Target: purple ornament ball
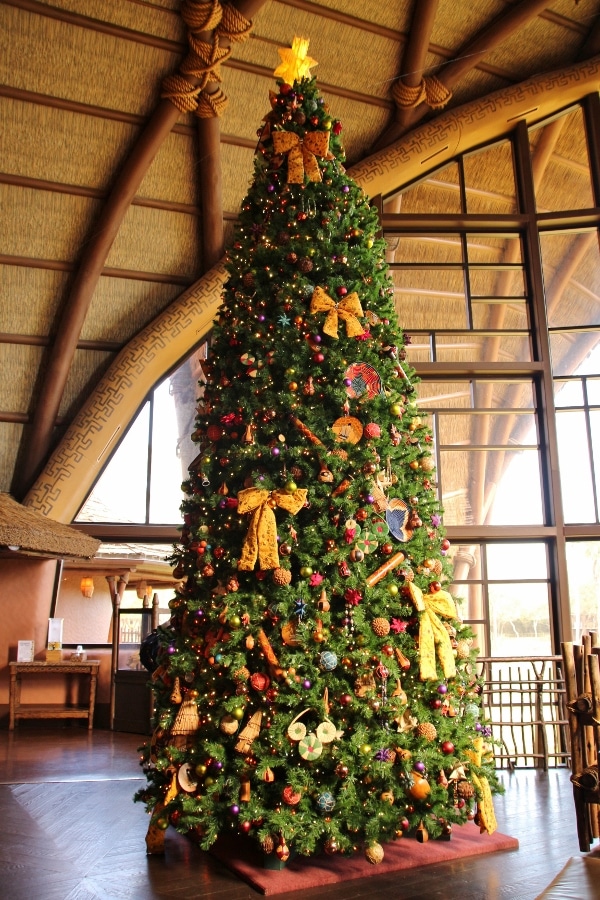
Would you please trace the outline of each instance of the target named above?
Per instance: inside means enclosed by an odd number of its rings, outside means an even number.
[[[423,773],[425,770],[425,765],[424,763],[419,761],[415,763],[413,767],[416,772]]]
[[[310,689],[311,685],[311,684],[310,680],[306,679],[303,682],[303,686],[306,690]]]
[[[278,456],[280,453],[280,448],[278,447],[273,447],[271,451],[272,455],[274,456]]]
[[[437,689],[438,693],[442,694],[446,694],[448,689],[446,684],[440,684]]]
[[[344,185],[342,188],[342,192],[345,193],[349,193],[349,191],[350,189],[348,185]]]
[[[238,805],[234,804],[230,806],[230,810],[231,814],[235,816],[239,815],[240,809]]]

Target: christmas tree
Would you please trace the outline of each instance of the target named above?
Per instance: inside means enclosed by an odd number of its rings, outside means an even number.
[[[152,682],[155,699],[155,731],[142,756],[148,785],[136,795],[152,814],[149,836],[158,841],[169,824],[207,848],[223,833],[249,835],[283,862],[290,854],[351,853],[361,847],[373,863],[383,858],[382,843],[409,834],[421,840],[449,834],[453,825],[474,818],[483,832],[495,829],[492,795],[498,788],[481,711],[472,632],[460,622],[454,599],[444,586],[452,576],[436,490],[431,431],[416,405],[415,373],[406,361],[405,339],[398,324],[376,209],[345,172],[340,122],[332,117],[311,76],[306,42],[296,39],[275,74],[279,81],[260,131],[252,184],[244,201],[227,263],[228,275],[206,365],[207,380],[193,435],[200,452],[184,485],[184,526],[172,560],[183,585],[171,602],[172,621],[159,631],[160,648]]]

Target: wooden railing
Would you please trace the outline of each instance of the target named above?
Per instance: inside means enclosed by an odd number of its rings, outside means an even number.
[[[479,657],[478,669],[485,681],[482,696],[483,709],[487,724],[492,725],[492,737],[499,742],[494,748],[497,768],[535,767],[544,768],[569,765],[570,755],[565,683],[561,656],[546,656],[537,658],[509,657]]]

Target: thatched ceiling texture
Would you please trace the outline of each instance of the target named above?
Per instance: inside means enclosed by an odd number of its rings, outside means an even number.
[[[221,28],[221,45],[232,50],[219,69],[228,103],[220,116],[200,118],[161,98],[165,76],[176,74],[188,51],[187,30],[181,17],[179,0],[51,0],[6,0],[0,3],[0,360],[0,488],[22,498],[57,441],[119,351],[219,259],[251,176],[256,130],[267,111],[278,47],[289,46],[294,35],[310,37],[310,54],[319,61],[315,74],[334,115],[342,120],[348,161],[351,166],[444,112],[535,75],[585,60],[597,53],[598,0],[453,0],[386,0],[368,5],[360,0],[234,0],[224,27],[210,20],[201,37],[210,40],[215,27]],[[545,172],[544,191],[550,209],[558,189],[570,193],[568,161],[578,134],[564,129]],[[444,105],[402,108],[402,86],[410,92],[425,75],[436,75]],[[512,200],[502,189],[502,165],[490,165],[488,211],[510,212]],[[421,200],[430,212],[438,202],[451,210],[452,172],[446,184]],[[218,4],[183,3],[183,7],[206,7],[214,17]],[[247,40],[238,40],[248,18],[253,21]],[[212,82],[205,95],[218,102]]]

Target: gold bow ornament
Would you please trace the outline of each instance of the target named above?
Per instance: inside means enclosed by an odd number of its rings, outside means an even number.
[[[453,619],[457,618],[457,612],[454,600],[451,594],[443,590],[432,593],[424,594],[413,582],[409,582],[410,597],[416,610],[420,613],[419,620],[420,624],[419,639],[420,673],[421,681],[438,679],[435,658],[436,649],[445,677],[450,678],[456,675],[455,660],[449,635],[439,616]]]
[[[485,832],[492,834],[497,828],[497,824],[491,791],[487,778],[483,775],[478,775],[471,770],[471,776],[474,784],[478,791],[478,801],[477,820],[480,827],[480,832]],[[473,741],[473,749],[465,752],[474,765],[481,767],[483,754],[485,749],[484,745],[484,741],[482,737],[476,737]]]
[[[274,150],[276,154],[288,156],[288,183],[294,183],[303,184],[306,175],[310,181],[321,182],[322,178],[317,159],[327,157],[329,146],[329,132],[306,132],[303,141],[297,133],[289,131],[273,131],[272,136]]]
[[[238,565],[238,570],[252,571],[258,558],[260,569],[270,570],[280,567],[277,541],[277,529],[274,509],[279,507],[294,515],[305,505],[308,489],[297,489],[291,493],[279,490],[271,491],[255,488],[248,488],[238,492],[238,514],[252,513]]]
[[[338,339],[338,321],[340,317],[346,323],[346,332],[348,337],[355,337],[363,333],[364,329],[357,318],[364,315],[357,292],[350,293],[337,303],[320,287],[316,287],[312,295],[310,310],[311,314],[326,312],[327,316],[323,328],[323,332],[333,338]]]

